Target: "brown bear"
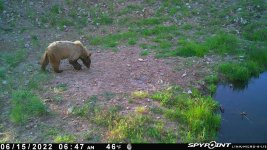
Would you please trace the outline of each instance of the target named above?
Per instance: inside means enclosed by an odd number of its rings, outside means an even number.
[[[62,71],[63,70],[59,70],[60,60],[69,58],[69,63],[77,70],[81,70],[81,65],[76,61],[79,59],[81,59],[84,65],[88,68],[90,68],[91,60],[91,52],[89,52],[83,44],[79,41],[73,41],[75,42],[67,41],[55,41],[48,46],[43,56],[42,57],[40,62],[42,70],[46,70],[45,69],[49,62],[50,63],[55,73],[61,73]]]

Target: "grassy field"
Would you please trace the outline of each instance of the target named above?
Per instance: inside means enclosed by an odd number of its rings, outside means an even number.
[[[266,12],[267,4],[265,0],[221,1],[210,1],[148,0],[133,2],[125,0],[111,1],[88,2],[69,0],[63,0],[43,5],[33,1],[25,1],[21,2],[0,0],[0,8],[1,20],[0,25],[1,39],[6,39],[12,43],[6,46],[4,42],[0,43],[2,49],[0,57],[0,77],[1,81],[0,90],[0,105],[1,111],[0,120],[4,120],[8,123],[0,122],[0,142],[34,142],[38,141],[47,142],[117,142],[150,143],[207,142],[216,139],[217,132],[220,127],[220,116],[218,109],[219,104],[212,98],[218,82],[229,83],[243,87],[251,77],[257,76],[267,68],[267,17]],[[42,85],[54,78],[54,74],[39,71],[39,66],[33,58],[41,56],[47,41],[58,39],[56,34],[70,32],[69,40],[78,34],[84,39],[91,49],[103,52],[113,51],[118,52],[120,46],[131,47],[138,47],[140,57],[152,56],[156,59],[164,59],[197,58],[204,59],[210,56],[215,56],[219,59],[208,67],[213,71],[206,74],[199,82],[204,83],[207,91],[188,85],[192,92],[185,92],[183,88],[178,85],[174,85],[162,90],[151,92],[136,90],[122,96],[130,103],[134,105],[134,110],[126,114],[122,114],[126,109],[119,105],[103,105],[119,95],[117,93],[107,92],[100,95],[94,95],[85,100],[83,105],[71,107],[70,116],[82,120],[81,122],[89,126],[91,130],[84,133],[69,133],[60,129],[60,125],[52,125],[40,122],[37,138],[28,139],[26,135],[22,136],[25,128],[34,121],[58,115],[50,110],[42,94],[49,90]],[[64,94],[68,89],[68,84],[59,84],[53,90],[52,100],[58,105],[63,103]],[[154,103],[150,106],[139,104],[147,98]],[[50,33],[43,37],[44,32]]]

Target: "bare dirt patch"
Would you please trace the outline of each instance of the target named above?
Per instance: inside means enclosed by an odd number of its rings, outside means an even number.
[[[177,83],[181,82],[181,73],[178,73],[173,70],[172,66],[166,63],[167,60],[160,59],[156,59],[155,60],[153,56],[149,56],[140,58],[139,54],[139,48],[134,47],[126,48],[122,48],[117,52],[94,52],[92,55],[92,62],[90,70],[84,67],[82,71],[75,71],[71,65],[66,61],[62,61],[60,66],[64,73],[55,74],[55,79],[48,82],[46,86],[52,89],[59,84],[67,84],[67,89],[64,93],[64,99],[71,102],[77,104],[81,103],[90,96],[100,94],[105,92],[118,93],[129,93],[137,90],[152,91],[164,88],[165,87],[172,83]]]

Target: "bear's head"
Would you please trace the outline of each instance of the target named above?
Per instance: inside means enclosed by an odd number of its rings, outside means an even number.
[[[84,65],[88,68],[90,68],[91,60],[90,56],[91,58],[91,53],[86,50],[87,52],[86,56],[82,57],[81,59]]]
[[[90,68],[91,60],[90,56],[91,58],[91,52],[89,52],[87,48],[79,41],[77,40],[78,41],[74,41],[74,44],[81,46],[79,47],[82,48],[83,52],[82,56],[80,58],[85,66],[88,68]]]

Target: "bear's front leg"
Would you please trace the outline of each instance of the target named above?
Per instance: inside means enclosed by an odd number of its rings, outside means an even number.
[[[77,60],[74,61],[70,60],[69,59],[69,63],[73,66],[75,70],[81,70],[82,69],[81,65],[77,62]]]

